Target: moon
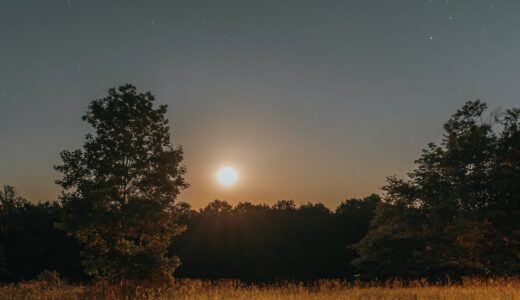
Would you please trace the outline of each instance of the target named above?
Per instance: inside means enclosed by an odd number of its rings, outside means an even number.
[[[218,170],[216,178],[219,184],[225,187],[230,187],[234,185],[238,180],[238,172],[233,168],[229,166],[226,166],[222,167]]]

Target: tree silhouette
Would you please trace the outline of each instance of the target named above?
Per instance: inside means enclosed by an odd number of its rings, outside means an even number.
[[[126,84],[116,89],[110,89],[107,97],[92,101],[83,117],[94,129],[94,134],[87,134],[82,150],[64,151],[60,154],[64,164],[54,167],[64,175],[57,183],[64,189],[61,198],[65,215],[63,225],[66,230],[84,244],[83,261],[87,273],[95,277],[113,280],[170,278],[180,260],[166,253],[172,237],[181,232],[182,227],[177,225],[175,201],[179,191],[187,186],[183,178],[186,169],[180,164],[183,158],[182,149],[173,147],[170,141],[168,122],[165,116],[167,108],[164,104],[154,109],[154,96],[149,93],[138,93],[133,85]]]
[[[19,196],[14,188],[6,185],[0,193],[0,240],[1,244],[0,279],[4,281],[16,281],[33,279],[44,270],[54,270],[71,280],[79,280],[85,278],[80,262],[79,252],[81,248],[74,238],[67,236],[65,232],[54,225],[62,219],[62,210],[58,203],[44,203],[34,204]]]
[[[28,201],[18,195],[14,187],[6,185],[0,192],[0,232],[2,239],[2,245],[0,248],[0,276],[5,276],[10,273],[8,265],[8,261],[5,253],[13,233],[19,225],[14,220],[21,210],[28,205]]]
[[[187,225],[188,230],[176,238],[171,251],[177,253],[184,264],[176,271],[177,276],[208,279],[233,278],[248,281],[273,282],[279,280],[303,280],[307,281],[328,278],[351,278],[356,273],[349,261],[356,255],[348,248],[356,243],[365,235],[379,198],[376,194],[362,199],[351,199],[344,201],[336,211],[332,212],[322,204],[306,204],[299,207],[291,200],[280,200],[271,207],[264,204],[240,203],[234,206],[224,201],[215,200],[199,211],[184,208],[181,222]]]
[[[409,174],[408,180],[389,178],[386,189],[385,203],[378,208],[371,228],[366,237],[355,247],[360,256],[355,262],[364,269],[367,275],[380,277],[401,276],[413,277],[426,276],[434,277],[470,275],[497,275],[518,274],[520,267],[520,194],[518,187],[520,180],[520,109],[512,109],[496,114],[484,115],[488,105],[478,100],[468,102],[444,124],[445,133],[440,145],[430,143],[416,163],[418,167]]]

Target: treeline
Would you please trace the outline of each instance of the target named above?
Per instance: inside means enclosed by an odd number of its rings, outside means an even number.
[[[0,194],[0,280],[15,281],[32,279],[45,270],[53,270],[72,280],[106,280],[114,282],[129,280],[170,280],[172,276],[210,279],[231,278],[257,282],[335,278],[370,280],[384,280],[395,277],[439,280],[464,276],[505,276],[520,275],[520,108],[487,114],[487,104],[477,100],[468,102],[444,124],[445,132],[439,145],[430,143],[416,162],[416,168],[404,179],[389,177],[382,196],[374,195],[345,201],[333,212],[321,204],[296,205],[291,201],[280,201],[272,206],[244,203],[233,206],[223,201],[215,201],[197,212],[175,198],[187,184],[182,180],[186,169],[181,164],[183,151],[171,145],[165,106],[153,107],[153,95],[138,93],[132,84],[109,90],[108,97],[92,101],[83,119],[92,125],[94,133],[86,135],[83,149],[61,152],[63,164],[54,167],[64,175],[58,182],[64,191],[56,203],[31,204],[17,195],[13,188],[7,186]]]
[[[272,206],[247,203],[241,203],[233,207],[225,201],[214,201],[199,211],[185,210],[180,222],[187,225],[187,231],[173,240],[172,249],[180,258],[182,263],[176,272],[176,276],[207,279],[236,278],[247,281],[301,280],[305,281],[329,278],[354,278],[358,271],[350,263],[356,256],[351,246],[357,243],[365,236],[376,207],[380,201],[379,196],[374,195],[361,199],[351,199],[340,204],[334,213],[322,204],[308,204],[297,207],[293,201],[280,201]]]
[[[35,204],[28,201],[19,196],[13,187],[4,186],[0,193],[0,280],[6,282],[14,282],[34,279],[41,273],[45,271],[55,271],[70,280],[75,281],[87,279],[83,271],[80,254],[82,246],[73,238],[67,235],[58,225],[62,221],[63,213],[62,207],[58,202]]]
[[[250,282],[270,282],[278,280],[312,280],[328,278],[355,278],[357,270],[350,263],[356,255],[350,247],[361,239],[366,233],[376,207],[380,200],[379,196],[374,195],[361,199],[351,199],[344,202],[333,212],[321,204],[308,204],[298,207],[291,200],[279,201],[274,206],[246,203],[241,203],[233,207],[225,201],[215,200],[199,211],[191,210],[185,202],[179,205],[179,223],[187,226],[187,231],[171,240],[170,251],[179,257],[182,263],[175,273],[176,278],[197,278],[210,279],[235,278]],[[33,204],[16,195],[12,187],[4,187],[4,192],[0,193],[2,234],[1,277],[2,281],[18,281],[35,279],[42,272],[51,270],[72,281],[88,280],[81,263],[82,245],[59,228],[63,211],[58,203]]]

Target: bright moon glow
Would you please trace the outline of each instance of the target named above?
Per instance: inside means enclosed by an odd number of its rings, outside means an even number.
[[[227,166],[220,168],[217,173],[217,179],[220,184],[225,187],[229,187],[235,184],[238,179],[238,174],[236,170],[231,167]]]

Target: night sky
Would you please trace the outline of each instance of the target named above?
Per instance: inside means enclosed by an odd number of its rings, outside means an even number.
[[[190,187],[179,197],[198,208],[217,198],[234,204],[240,201],[271,203],[281,199],[294,199],[297,203],[322,202],[333,209],[344,199],[378,192],[388,175],[404,176],[427,143],[441,140],[443,122],[467,100],[480,98],[495,108],[507,108],[520,105],[520,1],[366,1],[74,1],[34,1],[0,0],[0,185],[14,185],[29,201],[55,200],[60,190],[53,182],[61,176],[51,167],[59,162],[59,151],[80,148],[90,127],[80,119],[91,100],[105,96],[109,87],[132,82],[141,91],[150,90],[161,104],[168,104],[174,144],[183,145]],[[231,188],[224,188],[215,183],[215,174],[220,165],[232,165],[240,173],[239,181]]]

